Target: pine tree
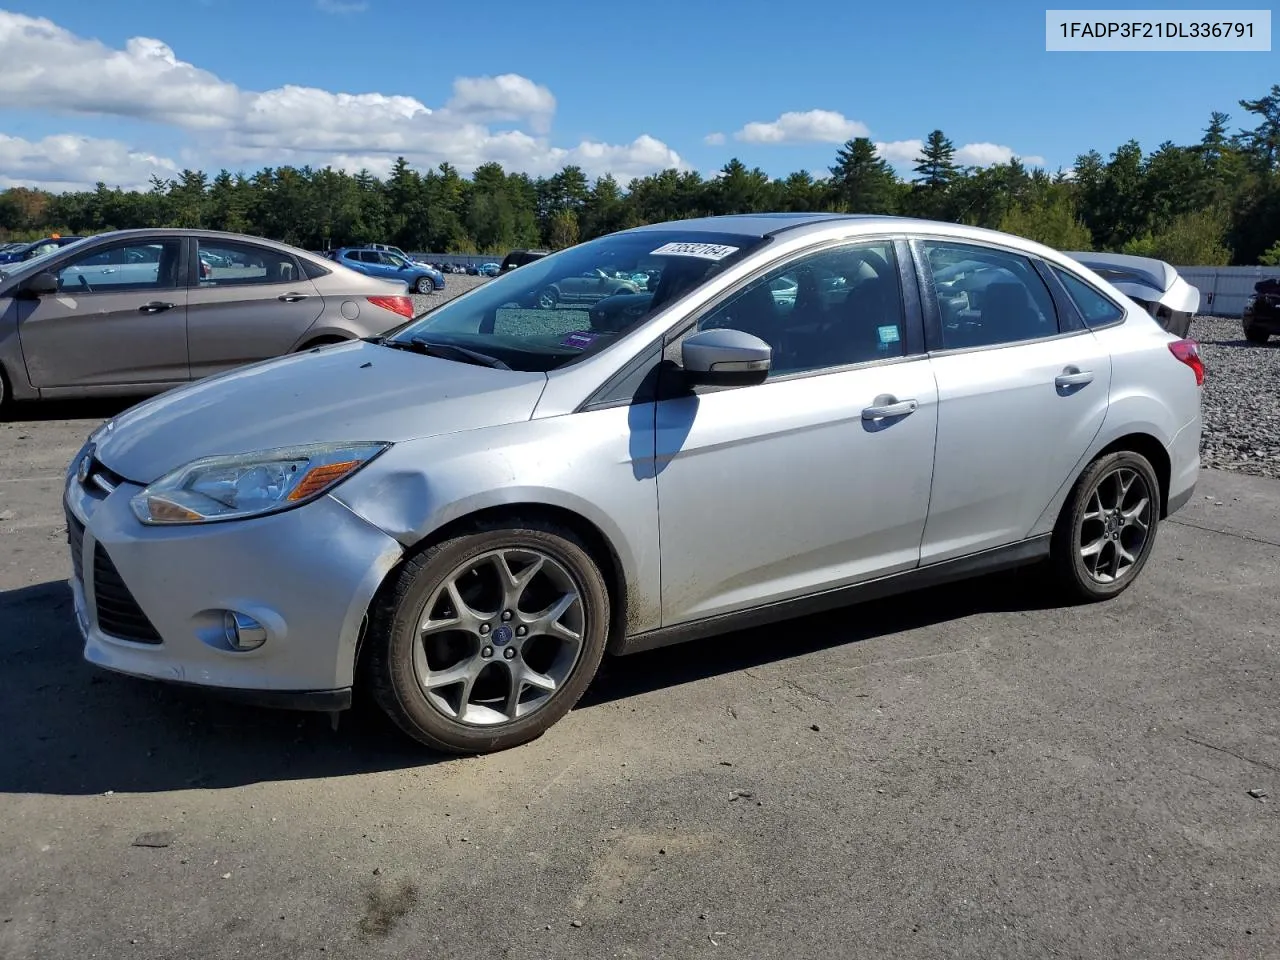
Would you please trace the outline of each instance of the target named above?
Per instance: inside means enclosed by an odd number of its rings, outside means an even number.
[[[879,156],[872,141],[866,137],[859,137],[846,142],[837,153],[836,164],[829,168],[832,175],[832,190],[842,209],[851,213],[891,214],[897,212],[897,178],[888,162]]]

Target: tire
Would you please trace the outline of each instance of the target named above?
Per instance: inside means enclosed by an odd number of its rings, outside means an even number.
[[[426,295],[432,293],[435,288],[434,283],[429,277],[423,276],[418,278],[415,284],[415,292],[421,295]]]
[[[12,394],[4,368],[0,365],[0,422],[7,421],[12,407]]]
[[[557,306],[559,299],[559,292],[554,286],[545,288],[538,294],[536,304],[540,309],[553,309]]]
[[[500,751],[538,738],[573,707],[594,677],[606,646],[611,607],[605,581],[587,549],[571,530],[530,518],[484,527],[430,546],[404,563],[375,604],[366,640],[365,676],[378,705],[405,733],[426,746],[449,753],[470,754]],[[499,556],[515,576],[504,590]],[[460,617],[454,597],[470,605]],[[541,558],[539,570],[530,575],[531,561]]]
[[[1050,570],[1054,585],[1068,600],[1079,602],[1096,602],[1117,596],[1136,580],[1149,559],[1157,535],[1161,506],[1159,481],[1149,460],[1131,451],[1120,451],[1099,457],[1083,472],[1066,500],[1051,539]],[[1118,504],[1116,496],[1127,480],[1128,486]],[[1097,551],[1086,555],[1083,548],[1097,544]],[[1118,508],[1124,512],[1118,517],[1114,511]],[[1102,514],[1096,520],[1089,515]]]
[[[1244,325],[1243,330],[1246,340],[1250,343],[1257,345],[1266,345],[1269,340],[1269,334],[1264,331],[1250,325]]]

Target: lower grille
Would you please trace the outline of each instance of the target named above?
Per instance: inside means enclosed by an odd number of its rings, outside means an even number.
[[[67,537],[72,559],[74,575],[77,582],[83,585],[83,546],[84,526],[68,509],[66,513]]]
[[[101,544],[95,544],[93,560],[93,592],[96,605],[98,626],[105,633],[111,636],[140,643],[157,644],[162,642],[161,637],[140,607],[127,587],[109,556]]]

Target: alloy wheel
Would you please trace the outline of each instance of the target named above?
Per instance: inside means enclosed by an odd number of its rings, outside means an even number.
[[[581,588],[567,568],[552,556],[534,548],[514,547],[490,551],[465,561],[444,579],[425,604],[420,617],[413,658],[415,676],[429,704],[446,718],[463,724],[492,727],[523,719],[544,707],[571,676],[582,654],[586,627]]]
[[[1103,475],[1096,483],[1087,500],[1080,524],[1078,540],[1080,557],[1089,576],[1099,584],[1112,584],[1124,579],[1135,569],[1149,545],[1154,498],[1146,480],[1136,469],[1122,466]]]

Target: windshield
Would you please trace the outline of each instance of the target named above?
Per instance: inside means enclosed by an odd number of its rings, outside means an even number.
[[[681,230],[677,229],[616,233],[546,256],[494,279],[461,298],[446,303],[397,331],[389,340],[403,344],[422,340],[479,351],[519,371],[547,371],[607,347],[660,309],[687,294],[764,242],[758,237]]]

